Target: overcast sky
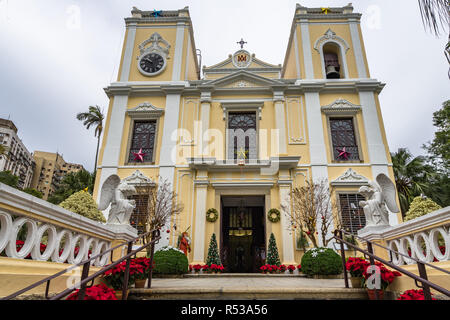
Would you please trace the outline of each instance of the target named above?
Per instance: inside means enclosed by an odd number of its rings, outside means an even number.
[[[88,170],[93,170],[96,145],[93,130],[87,131],[75,117],[78,112],[86,111],[89,105],[100,105],[107,112],[108,100],[103,90],[109,83],[116,80],[124,34],[124,18],[129,16],[133,6],[146,10],[173,10],[189,6],[194,32],[196,47],[200,49],[203,57],[202,64],[207,66],[220,62],[240,47],[235,43],[243,37],[248,43],[245,48],[261,59],[273,64],[283,63],[296,2],[308,7],[329,7],[346,5],[349,1],[329,1],[211,0],[133,0],[64,1],[60,0],[0,0],[0,117],[12,119],[19,130],[18,134],[30,151],[37,150],[62,153],[66,161],[83,164]],[[380,96],[381,105],[390,151],[406,146],[416,155],[424,153],[420,146],[433,138],[432,113],[441,107],[442,102],[450,98],[450,82],[447,76],[448,65],[443,52],[447,36],[438,38],[423,29],[418,5],[416,0],[390,1],[353,1],[354,11],[364,14],[361,23],[371,76],[387,84]]]

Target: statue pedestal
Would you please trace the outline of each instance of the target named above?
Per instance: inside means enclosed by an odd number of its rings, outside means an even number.
[[[387,243],[384,234],[393,227],[389,225],[380,225],[378,226],[367,226],[362,229],[358,231],[358,236],[367,240],[373,243],[372,247],[375,255],[386,260],[389,260],[389,251],[376,245],[377,244],[382,246],[387,247]],[[367,244],[363,241],[365,246],[367,250]]]

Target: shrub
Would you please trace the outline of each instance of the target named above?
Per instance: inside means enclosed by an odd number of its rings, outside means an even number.
[[[329,248],[315,248],[307,251],[303,256],[301,262],[301,271],[308,275],[336,275],[342,273],[343,270],[341,257],[335,252]]]
[[[101,211],[98,210],[98,207],[91,195],[83,190],[73,194],[61,203],[60,202],[60,206],[68,210],[81,215],[92,220],[101,222],[105,223],[106,221]]]
[[[155,267],[153,271],[156,274],[183,274],[188,272],[189,265],[188,260],[185,254],[180,250],[169,246],[165,246],[158,251],[154,254]]]
[[[427,214],[439,209],[441,209],[441,207],[432,200],[429,198],[419,196],[414,198],[410,205],[409,209],[406,213],[404,221],[408,221],[413,219]]]

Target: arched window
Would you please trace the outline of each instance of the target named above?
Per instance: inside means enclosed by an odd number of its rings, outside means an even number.
[[[344,78],[341,69],[342,64],[338,45],[331,42],[327,42],[323,47],[323,54],[325,73],[325,77],[328,79],[335,79]]]
[[[348,77],[348,73],[346,61],[346,53],[350,48],[347,43],[344,39],[338,36],[330,29],[323,35],[315,41],[314,49],[320,54],[321,59],[323,76],[327,79],[340,79]]]

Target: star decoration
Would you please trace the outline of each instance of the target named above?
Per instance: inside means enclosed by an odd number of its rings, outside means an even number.
[[[142,148],[141,148],[138,153],[133,152],[134,156],[135,156],[134,160],[136,161],[138,160],[142,162],[144,162],[144,156],[147,154],[142,152]]]
[[[238,159],[246,159],[246,153],[249,151],[246,151],[241,147],[239,151],[238,150],[237,155]]]
[[[330,8],[321,8],[321,12],[325,14],[326,15],[330,12],[331,12]]]
[[[340,158],[342,157],[346,160],[348,160],[350,155],[350,152],[346,151],[346,148],[344,147],[341,149],[336,148],[339,153],[338,157]]]

